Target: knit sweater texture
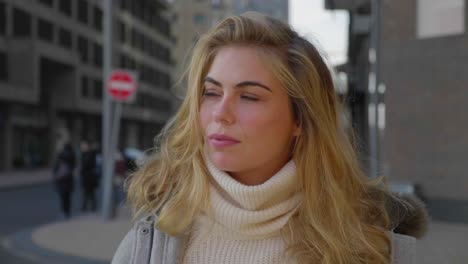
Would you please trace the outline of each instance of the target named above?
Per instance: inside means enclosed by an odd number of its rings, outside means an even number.
[[[230,264],[263,263],[267,264],[282,263],[296,263],[285,254],[285,242],[281,235],[281,230],[286,224],[299,205],[303,195],[295,189],[297,181],[296,168],[293,161],[289,161],[285,166],[272,177],[261,185],[247,186],[238,182],[226,173],[218,169],[209,161],[207,165],[212,177],[210,189],[211,208],[197,218],[191,229],[191,233],[186,242],[185,252],[182,263],[187,264],[212,264],[225,263]]]

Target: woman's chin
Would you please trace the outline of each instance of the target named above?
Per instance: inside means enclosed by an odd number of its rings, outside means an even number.
[[[222,153],[211,153],[210,155],[210,159],[213,164],[217,169],[230,172],[231,171],[235,171],[238,166],[238,159],[237,159],[231,155],[229,155]]]

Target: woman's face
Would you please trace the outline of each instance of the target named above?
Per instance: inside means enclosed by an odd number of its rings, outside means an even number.
[[[200,120],[204,133],[205,146],[209,158],[218,169],[228,172],[235,180],[247,185],[257,185],[263,183],[281,169],[290,158],[292,143],[300,131],[293,116],[290,100],[286,90],[279,81],[267,68],[255,48],[243,46],[228,46],[220,49],[215,58],[204,81],[204,88],[200,111]]]

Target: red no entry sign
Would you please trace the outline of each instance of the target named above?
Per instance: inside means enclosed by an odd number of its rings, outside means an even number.
[[[106,85],[106,89],[113,99],[117,101],[124,102],[130,100],[132,96],[136,91],[137,87],[137,82],[134,74],[131,72],[123,70],[113,70],[108,80]]]

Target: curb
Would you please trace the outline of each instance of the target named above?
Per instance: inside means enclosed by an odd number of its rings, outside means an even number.
[[[4,184],[0,184],[0,191],[6,191],[16,189],[32,187],[34,186],[46,184],[51,184],[52,182],[52,180],[45,180],[41,181],[27,182],[20,183]]]
[[[22,230],[12,235],[5,237],[0,243],[3,248],[9,252],[17,257],[22,258],[28,259],[35,262],[39,263],[50,264],[61,264],[65,263],[70,264],[105,264],[111,261],[102,261],[90,259],[78,256],[68,255],[58,252],[46,249],[43,248],[33,242],[31,238],[31,235],[34,230],[33,228],[30,229]]]
[[[43,184],[52,182],[51,168],[45,167],[41,168],[27,170],[20,170],[0,171],[0,190],[7,190],[16,188],[20,188]]]

